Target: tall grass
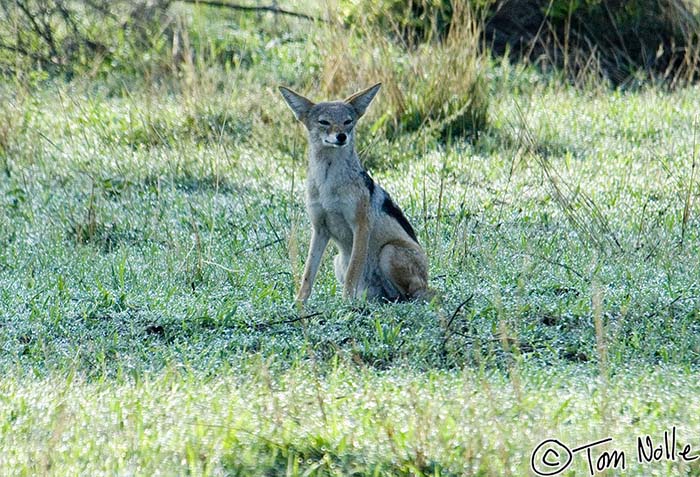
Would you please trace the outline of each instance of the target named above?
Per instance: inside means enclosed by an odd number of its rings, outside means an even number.
[[[383,30],[385,24],[359,19],[359,24],[347,29],[339,23],[332,23],[318,39],[318,46],[321,53],[321,88],[327,95],[336,96],[378,81],[383,83],[384,89],[374,116],[373,129],[384,129],[390,137],[406,132],[421,130],[437,133],[441,138],[472,136],[485,127],[489,102],[487,79],[490,64],[482,44],[482,22],[468,4],[455,1],[447,35],[441,35],[436,22],[432,23],[432,31],[425,41],[415,41],[405,35],[405,27],[399,18],[383,17],[391,26],[391,33]],[[365,2],[368,9],[378,8],[369,2]],[[377,17],[369,13],[369,19]]]
[[[577,85],[587,85],[593,77],[599,82],[602,78],[615,86],[624,86],[653,81],[675,86],[695,81],[700,77],[700,20],[697,2],[686,0],[632,0],[623,2],[551,0],[534,0],[518,1],[505,0],[493,2],[486,28],[486,35],[495,52],[533,63],[546,71],[556,71]]]
[[[99,81],[47,84],[22,97],[12,88],[0,90],[0,157],[12,170],[0,178],[0,475],[349,475],[528,475],[530,451],[545,437],[577,445],[609,435],[622,445],[634,445],[634,436],[645,433],[661,436],[668,425],[678,424],[689,437],[697,426],[699,387],[692,371],[700,365],[696,145],[694,119],[700,103],[698,91],[584,92],[543,81],[488,97],[468,90],[493,71],[478,46],[479,17],[467,9],[455,12],[448,34],[411,37],[383,32],[370,22],[350,30],[307,23],[261,31],[254,18],[182,17],[177,51],[159,59],[151,77],[132,79],[115,92]],[[271,86],[281,82],[307,87],[324,74],[316,99],[343,95],[379,79],[386,85],[365,126],[392,137],[387,161],[409,159],[377,175],[416,226],[431,258],[431,284],[443,294],[441,304],[344,304],[326,259],[307,311],[292,308],[309,230],[300,189],[302,133]],[[483,99],[493,126],[475,142],[444,143],[455,134],[460,108],[472,111],[475,97]],[[233,48],[239,59],[223,60],[208,28],[245,38]],[[687,475],[686,469],[663,462],[629,469],[625,475]],[[607,242],[619,237],[624,253],[603,253],[576,237]],[[416,111],[418,131],[442,135],[443,142],[406,134],[410,108]],[[587,464],[580,458],[570,472],[583,476]],[[159,84],[162,75],[178,87]]]

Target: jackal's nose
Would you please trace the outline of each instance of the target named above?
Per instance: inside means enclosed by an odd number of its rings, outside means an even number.
[[[343,133],[338,133],[340,134],[337,134],[336,138],[339,143],[345,143],[347,139],[347,135]]]

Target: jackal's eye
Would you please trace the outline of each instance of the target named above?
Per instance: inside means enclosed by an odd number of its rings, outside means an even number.
[[[344,125],[348,125],[352,123],[352,119],[346,119],[348,120],[344,121]]]
[[[326,126],[329,126],[330,124],[330,122],[326,120],[318,120],[319,124]]]

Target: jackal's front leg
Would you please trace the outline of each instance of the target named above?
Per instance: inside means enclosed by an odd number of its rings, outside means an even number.
[[[363,198],[358,205],[354,218],[353,239],[352,250],[344,283],[344,298],[357,298],[359,282],[367,259],[369,240],[369,204],[367,199]]]
[[[306,302],[311,293],[313,284],[324,252],[329,240],[329,234],[324,230],[313,227],[311,241],[300,288],[296,298],[297,302],[302,304]]]

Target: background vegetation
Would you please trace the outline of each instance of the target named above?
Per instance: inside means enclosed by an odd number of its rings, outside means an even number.
[[[243,10],[197,2],[0,1],[0,298],[0,475],[529,475],[531,451],[549,436],[575,446],[609,436],[628,453],[628,468],[605,475],[700,475],[700,466],[678,462],[636,463],[636,436],[648,434],[659,440],[672,425],[678,426],[679,444],[699,445],[697,368],[700,363],[700,242],[697,211],[698,110],[696,4],[675,2],[362,2],[273,4],[266,10]],[[300,311],[292,303],[310,234],[304,208],[305,138],[274,88],[284,83],[317,99],[343,97],[379,79],[385,85],[358,131],[363,162],[408,214],[430,256],[431,282],[442,298],[430,304],[344,303],[326,259],[308,308]],[[568,475],[589,475],[584,457],[577,456]]]

